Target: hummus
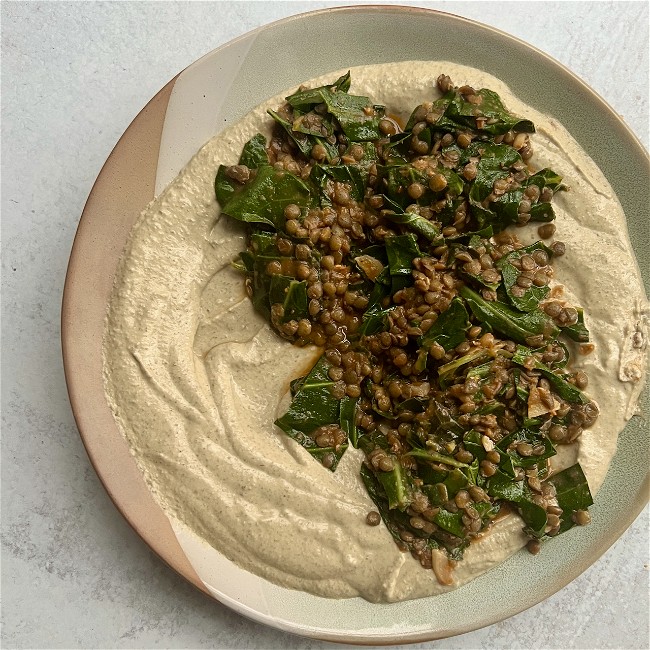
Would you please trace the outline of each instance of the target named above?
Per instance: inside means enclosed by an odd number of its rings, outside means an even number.
[[[444,587],[409,554],[400,553],[385,526],[367,527],[364,517],[374,506],[358,476],[363,453],[350,448],[334,474],[325,469],[305,450],[272,424],[284,410],[290,380],[305,374],[319,355],[319,349],[294,347],[275,334],[246,297],[242,277],[229,264],[245,246],[245,236],[238,223],[220,217],[212,183],[219,164],[236,164],[244,143],[259,131],[269,137],[272,123],[265,111],[281,104],[288,91],[264,103],[208,142],[164,192],[144,211],[133,230],[118,270],[104,334],[105,394],[155,500],[167,514],[239,566],[277,584],[331,598],[360,596],[372,602],[389,602],[431,595],[455,588],[509,557],[527,543],[519,517],[509,513],[468,549],[454,572],[454,584]],[[571,189],[555,196],[557,239],[567,243],[567,255],[555,261],[556,276],[571,303],[583,306],[595,349],[585,356],[574,351],[575,366],[589,374],[589,393],[599,404],[601,413],[595,425],[583,433],[577,444],[560,449],[556,464],[580,462],[594,494],[601,486],[625,421],[632,415],[644,374],[647,304],[627,233],[624,212],[602,173],[560,124],[519,101],[502,82],[478,70],[444,62],[405,62],[352,69],[352,93],[368,96],[405,121],[413,107],[436,96],[435,78],[443,72],[459,83],[496,90],[509,110],[536,123],[533,164],[554,169]],[[536,227],[516,231],[526,243],[536,239]],[[317,87],[339,76],[335,71],[306,84]]]

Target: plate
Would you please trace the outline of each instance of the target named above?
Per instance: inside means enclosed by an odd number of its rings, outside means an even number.
[[[103,392],[101,346],[105,313],[118,261],[130,230],[142,209],[168,184],[205,141],[269,96],[329,71],[358,65],[404,60],[448,60],[483,69],[505,81],[519,98],[562,122],[603,171],[623,204],[638,260],[647,271],[649,255],[645,242],[650,208],[647,185],[638,182],[639,172],[648,169],[648,154],[612,109],[566,68],[530,46],[497,30],[448,14],[416,8],[365,6],[327,9],[289,18],[251,32],[204,56],[169,82],[149,103],[127,129],[106,162],[90,194],[78,228],[67,273],[62,312],[62,333],[65,371],[72,408],[88,454],[111,499],[143,540],[169,565],[199,589],[250,618],[284,630],[326,640],[367,644],[423,641],[467,632],[509,617],[547,598],[588,568],[630,525],[647,501],[649,432],[636,418],[621,433],[618,452],[592,512],[593,524],[574,530],[537,559],[534,576],[524,552],[462,588],[441,596],[387,605],[375,605],[360,599],[330,600],[277,587],[220,558],[216,579],[207,584],[196,573],[202,562],[212,561],[198,550],[184,552],[166,516],[154,502],[113,419]],[[268,74],[268,53],[282,47],[287,64]],[[648,389],[642,403],[648,413]],[[472,43],[460,52],[458,42]],[[549,94],[549,87],[563,91]]]

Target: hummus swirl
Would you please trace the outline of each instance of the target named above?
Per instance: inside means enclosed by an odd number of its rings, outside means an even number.
[[[148,206],[133,229],[117,273],[106,324],[103,353],[106,397],[157,504],[171,517],[242,568],[282,586],[332,598],[360,596],[372,602],[389,602],[431,595],[455,588],[511,556],[527,542],[519,517],[512,513],[495,522],[490,531],[469,547],[454,572],[454,583],[446,587],[407,554],[400,553],[385,526],[366,526],[364,517],[374,507],[358,475],[363,454],[350,448],[333,474],[272,424],[285,405],[290,380],[306,373],[320,353],[316,348],[296,348],[278,337],[246,298],[242,277],[229,264],[246,245],[240,226],[220,216],[212,185],[218,164],[236,164],[244,143],[259,131],[269,137],[272,124],[265,111],[280,104],[289,91],[270,99],[208,142],[164,192]],[[435,97],[435,79],[443,72],[464,83],[496,90],[509,110],[536,123],[534,166],[552,167],[570,188],[555,197],[557,238],[567,243],[568,255],[555,262],[556,276],[570,302],[585,307],[586,324],[592,334],[594,349],[589,355],[575,354],[576,366],[589,374],[589,393],[601,407],[599,419],[575,444],[560,450],[555,467],[579,461],[594,494],[602,483],[616,448],[617,436],[633,411],[645,369],[647,304],[619,202],[600,170],[559,123],[525,105],[500,81],[480,71],[448,62],[406,62],[352,68],[352,92],[369,96],[405,122],[412,107]],[[536,239],[533,227],[516,231],[525,244]],[[335,72],[306,83],[316,87],[338,76]]]

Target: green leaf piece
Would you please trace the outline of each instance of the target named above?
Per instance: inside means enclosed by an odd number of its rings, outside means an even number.
[[[414,258],[422,256],[415,236],[411,234],[392,236],[385,239],[386,250],[388,258],[389,271],[392,282],[392,293],[396,291],[412,284],[412,262]]]
[[[507,454],[513,466],[526,468],[531,468],[541,461],[556,455],[556,451],[551,441],[544,435],[526,428],[515,431],[504,438],[498,443],[497,447],[502,454]],[[516,448],[510,449],[508,448],[520,442],[527,443],[534,447],[544,445],[544,453],[534,456],[523,456],[518,453]]]
[[[452,513],[444,509],[440,509],[440,512],[435,516],[434,521],[440,527],[453,535],[460,537],[464,537],[464,529],[462,519],[462,515],[460,512]]]
[[[561,333],[559,329],[547,315],[539,309],[526,313],[519,312],[499,301],[487,301],[469,287],[465,286],[459,290],[460,295],[464,298],[476,318],[482,323],[486,323],[494,330],[519,343],[526,343],[526,338],[541,334],[554,338]]]
[[[266,139],[264,135],[258,133],[245,144],[239,160],[239,165],[244,165],[251,169],[256,169],[262,166],[269,164],[269,159],[266,150]]]
[[[269,301],[270,305],[279,303],[283,305],[284,311],[282,322],[286,322],[292,320],[297,320],[308,317],[308,311],[307,284],[305,281],[298,281],[293,278],[281,275],[272,275],[269,290]]]
[[[386,210],[382,214],[393,223],[403,226],[433,243],[441,240],[441,235],[440,230],[433,221],[428,220],[414,212],[395,212]]]
[[[432,462],[441,463],[448,465],[452,467],[461,468],[468,467],[467,463],[463,463],[450,456],[444,455],[437,453],[414,449],[406,454],[408,456],[412,456],[418,459],[425,460]]]
[[[575,386],[562,377],[555,373],[547,366],[534,357],[534,363],[533,368],[541,373],[549,382],[554,392],[560,397],[566,401],[572,403],[587,404],[591,400]],[[524,366],[527,359],[533,355],[533,351],[529,348],[519,345],[516,350],[512,359],[513,363]]]
[[[524,481],[513,481],[511,477],[498,470],[489,480],[487,487],[488,494],[493,497],[516,505],[528,531],[535,537],[543,537],[547,523],[547,515],[545,509],[532,502],[532,492]]]
[[[235,186],[238,184],[226,175],[227,166],[223,165],[220,165],[217,172],[214,185],[216,198],[221,208],[235,195],[236,191]]]
[[[553,484],[556,490],[556,496],[559,506],[563,511],[561,518],[560,532],[564,532],[574,526],[572,515],[579,510],[587,510],[593,503],[593,499],[584,472],[579,464],[576,464],[550,477],[548,481]]]
[[[515,260],[518,260],[525,255],[530,255],[538,250],[544,251],[550,260],[553,255],[553,251],[540,241],[527,246],[513,251],[497,261],[496,266],[502,272],[504,287],[510,301],[514,307],[520,311],[526,312],[530,312],[535,310],[539,307],[539,303],[546,298],[550,291],[549,286],[536,286],[533,284],[525,290],[523,296],[519,296],[513,293],[513,287],[517,286],[517,281],[521,272],[511,263]]]
[[[358,398],[353,398],[346,396],[341,400],[340,407],[340,425],[342,430],[347,434],[350,441],[356,449],[358,446],[358,440],[359,434],[356,422],[356,410]]]
[[[250,223],[267,224],[278,230],[283,230],[285,222],[284,208],[292,203],[304,208],[311,204],[311,195],[309,187],[300,179],[289,172],[276,170],[270,165],[260,167],[255,178],[238,193],[231,197],[223,207],[223,212],[237,220]]]
[[[344,165],[315,165],[311,173],[318,177],[319,170],[328,177],[336,181],[347,184],[350,188],[350,195],[357,201],[362,202],[364,198],[366,184],[368,174],[366,169],[359,165],[348,164]]]
[[[436,343],[442,346],[445,351],[449,351],[461,343],[466,340],[466,331],[470,326],[468,313],[461,299],[454,298],[446,311],[442,313],[425,334],[418,339],[418,345],[427,349]]]
[[[574,325],[566,326],[561,328],[563,334],[564,334],[574,341],[581,343],[589,342],[590,338],[589,332],[584,323],[584,312],[582,308],[577,307],[576,309],[578,313],[578,320]]]
[[[333,397],[331,391],[332,381],[329,377],[328,373],[331,366],[323,354],[314,366],[294,396],[289,408],[285,414],[275,421],[276,425],[319,459],[328,451],[319,449],[311,435],[320,426],[340,422],[340,415],[341,401]],[[338,450],[329,450],[336,455],[336,463],[330,468],[333,472],[339,460],[345,450],[342,445]]]
[[[287,97],[286,101],[292,106],[306,111],[313,106],[323,102],[322,95],[322,91],[333,92],[346,92],[350,89],[351,81],[350,71],[337,79],[331,85],[318,87],[313,89],[300,90]]]

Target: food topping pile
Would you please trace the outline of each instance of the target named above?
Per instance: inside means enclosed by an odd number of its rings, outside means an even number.
[[[555,240],[553,195],[563,190],[562,179],[551,170],[531,168],[533,123],[509,114],[496,92],[455,85],[443,74],[437,80],[441,98],[417,106],[404,126],[367,97],[351,95],[349,73],[328,86],[298,90],[270,115],[276,126],[270,143],[259,133],[246,144],[237,165],[219,167],[214,187],[223,214],[247,224],[248,246],[232,264],[244,274],[249,298],[280,336],[297,345],[316,345],[324,351],[309,373],[292,381],[290,408],[275,423],[332,472],[350,444],[366,454],[360,474],[375,507],[359,525],[386,525],[401,550],[410,552],[427,569],[443,554],[458,561],[469,543],[506,512],[517,511],[524,523],[530,553],[538,553],[541,539],[589,522],[590,491],[579,463],[553,474],[549,465],[558,445],[573,443],[598,418],[598,406],[583,391],[589,382],[584,371],[571,372],[569,342],[588,343],[582,309],[562,301],[561,290],[551,288],[554,258],[565,254],[565,244]],[[512,227],[539,221],[539,241],[524,247]],[[435,572],[443,583],[448,578],[442,570]]]

